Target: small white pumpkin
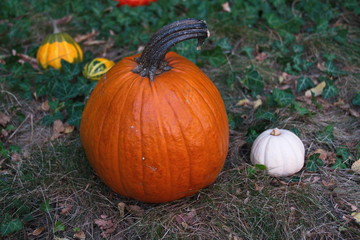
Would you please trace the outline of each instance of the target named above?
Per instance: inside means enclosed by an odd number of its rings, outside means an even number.
[[[304,164],[305,154],[305,150],[304,146],[302,142],[295,134],[288,130],[274,128],[276,129],[269,129],[260,134],[256,139],[253,144],[251,151],[251,156],[250,156],[252,164],[261,164],[266,166],[268,174],[275,177],[280,177],[289,176],[294,174],[301,170]]]

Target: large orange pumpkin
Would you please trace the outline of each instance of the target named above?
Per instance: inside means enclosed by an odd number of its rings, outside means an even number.
[[[155,203],[170,201],[191,195],[214,182],[222,168],[227,155],[229,134],[227,117],[223,101],[217,89],[210,79],[192,62],[174,52],[167,53],[168,49],[178,42],[191,38],[198,38],[200,45],[208,35],[206,24],[202,21],[191,19],[185,19],[166,26],[156,33],[150,41],[141,55],[136,55],[124,58],[111,68],[99,82],[89,98],[82,116],[80,132],[81,141],[88,159],[95,171],[106,184],[119,194],[142,201]]]

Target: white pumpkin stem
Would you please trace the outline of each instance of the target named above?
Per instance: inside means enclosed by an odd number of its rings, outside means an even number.
[[[271,133],[270,134],[270,135],[277,136],[281,135],[281,133],[279,129],[278,128],[274,128],[276,129],[273,129]]]

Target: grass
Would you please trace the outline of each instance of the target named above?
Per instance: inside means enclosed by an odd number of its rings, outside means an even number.
[[[145,8],[111,8],[111,0],[95,2],[96,7],[84,8],[83,1],[65,1],[65,7],[56,12],[50,3],[39,4],[35,0],[28,6],[29,14],[13,7],[18,1],[4,1],[1,10],[5,19],[0,21],[0,39],[5,43],[0,49],[0,77],[0,112],[10,117],[10,121],[0,127],[0,236],[5,239],[83,239],[80,234],[85,234],[86,239],[266,239],[360,239],[360,224],[350,215],[360,210],[360,175],[350,170],[351,164],[360,157],[360,135],[359,106],[351,102],[359,91],[360,31],[358,16],[360,7],[355,1],[307,1],[315,9],[330,9],[323,19],[301,2],[275,1],[230,1],[232,8],[242,10],[225,13],[216,1],[162,1]],[[197,63],[214,82],[222,94],[228,112],[231,137],[228,156],[223,170],[214,184],[190,197],[163,204],[147,204],[123,197],[113,192],[101,182],[89,165],[82,149],[77,128],[71,133],[52,139],[53,132],[52,125],[55,118],[69,123],[72,115],[78,116],[88,96],[80,91],[75,97],[58,99],[59,92],[41,88],[45,85],[59,84],[66,78],[75,83],[92,87],[81,75],[82,63],[71,65],[63,72],[34,70],[30,65],[19,63],[17,56],[11,56],[12,49],[34,57],[38,46],[50,28],[48,17],[60,18],[71,14],[73,19],[60,27],[74,34],[87,34],[94,28],[100,33],[95,40],[105,39],[107,44],[83,47],[87,52],[86,61],[105,52],[109,59],[118,60],[135,52],[157,28],[175,19],[199,16],[207,20],[212,36],[200,52],[193,52],[193,42],[181,44],[175,50]],[[272,127],[286,128],[298,133],[306,148],[306,166],[293,177],[273,178],[250,164],[249,156],[252,142],[261,131]],[[297,92],[298,79],[303,76],[309,77],[314,84],[325,81],[339,92],[327,98],[323,95],[312,98],[304,98],[304,91]],[[333,159],[321,161],[311,168],[307,164],[312,161],[309,155],[318,149],[326,150]],[[252,100],[261,99],[263,103],[258,109],[248,106],[237,106],[236,102],[245,98]],[[52,107],[45,112],[40,106],[48,99]],[[285,71],[288,75],[286,80],[278,82]],[[302,22],[299,27],[296,22],[299,15]],[[264,60],[257,57],[262,53],[266,54]],[[290,22],[294,25],[282,24],[278,22]],[[3,33],[12,26],[8,35]],[[40,96],[40,90],[46,93]]]

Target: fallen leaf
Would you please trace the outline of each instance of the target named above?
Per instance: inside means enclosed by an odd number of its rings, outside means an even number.
[[[39,69],[38,64],[38,63],[37,59],[29,56],[25,54],[18,53],[15,55],[19,57],[19,61],[18,62],[22,64],[24,64],[26,62],[30,64],[31,64],[31,66],[35,69]]]
[[[285,83],[290,75],[288,73],[284,72],[282,72],[281,76],[278,77],[278,80],[280,84],[284,82],[285,80]]]
[[[263,185],[259,185],[255,183],[255,190],[260,192],[261,191],[265,188],[264,187]]]
[[[45,111],[46,111],[46,112],[50,110],[50,106],[48,100],[44,101],[46,102],[41,103],[40,108],[40,110]]]
[[[8,132],[4,129],[2,129],[1,132],[0,137],[7,137],[8,136]]]
[[[20,162],[22,159],[20,154],[18,153],[15,153],[11,154],[11,161],[14,162]]]
[[[40,235],[46,228],[43,226],[44,227],[40,227],[34,230],[31,234],[31,235],[36,236]]]
[[[261,62],[267,59],[268,56],[267,53],[263,52],[259,53],[255,56],[255,59],[259,62]]]
[[[242,99],[238,101],[235,105],[238,106],[242,106],[249,105],[250,104],[250,100],[246,98],[244,99]]]
[[[71,211],[73,206],[71,204],[67,203],[65,204],[61,204],[60,206],[62,205],[63,208],[61,209],[60,214],[63,215],[69,215]]]
[[[83,45],[89,46],[98,45],[104,44],[107,42],[104,40],[85,40],[87,41],[83,42]]]
[[[313,92],[314,96],[318,96],[322,94],[324,87],[325,89],[326,83],[327,82],[323,81],[313,88],[310,88],[312,89],[306,91],[305,94],[306,97],[311,97]]]
[[[1,112],[0,113],[0,125],[2,125],[4,127],[10,122],[11,118],[7,115]]]
[[[325,71],[326,69],[325,64],[324,66],[324,62],[318,62],[317,64],[317,68],[321,71]]]
[[[134,215],[138,217],[142,217],[144,214],[144,208],[143,210],[140,206],[134,205],[128,205],[127,208],[127,210],[133,214]]]
[[[335,185],[335,181],[332,179],[328,181],[324,180],[322,180],[322,182],[323,186],[327,187],[331,187]]]
[[[65,130],[65,128],[63,122],[60,120],[55,120],[53,126],[53,133],[51,137],[51,140],[54,140],[60,137]]]
[[[98,32],[94,29],[91,29],[93,30],[89,33],[82,35],[78,35],[73,39],[77,42],[80,42],[85,41],[94,37],[98,35],[100,33]]]
[[[360,174],[360,159],[359,159],[353,163],[351,167],[351,170],[359,174]]]
[[[119,211],[120,217],[124,217],[125,213],[125,209],[126,205],[124,202],[121,202],[117,204],[117,207]]]
[[[255,109],[256,109],[260,106],[262,105],[262,100],[260,99],[258,99],[252,102],[254,110]]]
[[[353,212],[351,215],[355,220],[359,225],[360,223],[360,212]]]
[[[188,225],[191,225],[196,222],[196,216],[197,214],[195,209],[191,209],[191,211],[187,213],[182,213],[175,216],[175,221],[179,224],[183,225],[183,228],[185,224],[187,228]]]
[[[55,24],[57,25],[69,23],[72,19],[72,15],[70,15],[57,19],[54,20]]]
[[[111,233],[113,233],[116,229],[116,225],[111,221],[113,220],[97,219],[93,221],[102,231],[101,236],[105,238],[109,237]]]
[[[227,12],[231,12],[231,10],[229,2],[226,2],[222,4],[222,7],[223,11]]]
[[[255,109],[256,109],[260,106],[262,105],[262,100],[260,98],[254,101],[248,100],[250,99],[244,98],[246,99],[242,99],[238,101],[235,105],[238,106],[251,106]]]
[[[86,236],[84,232],[83,231],[80,231],[76,232],[73,236],[73,238],[80,240],[82,240],[86,239]]]
[[[72,133],[73,132],[75,127],[71,125],[67,124],[64,124],[64,133],[67,134]]]
[[[359,112],[355,110],[350,108],[349,111],[349,113],[353,116],[357,118],[360,118],[360,113]]]

